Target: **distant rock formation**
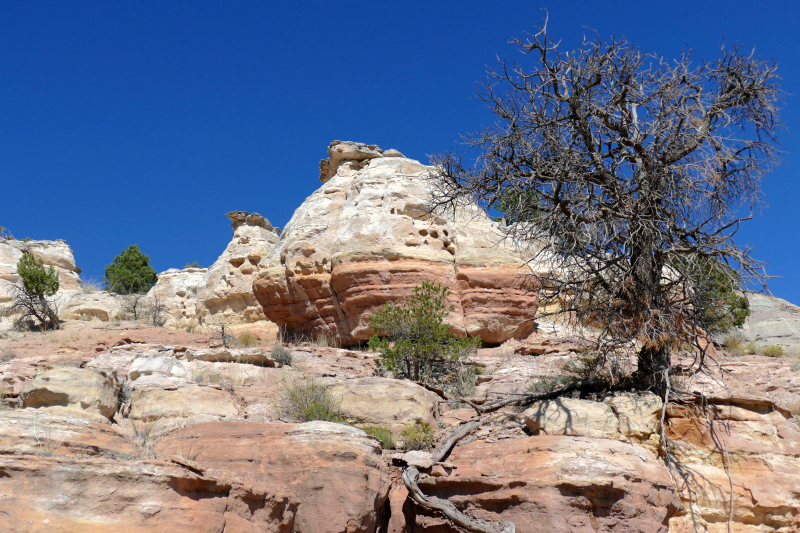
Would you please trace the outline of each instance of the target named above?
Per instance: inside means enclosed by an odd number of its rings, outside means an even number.
[[[59,276],[59,294],[80,292],[80,269],[76,266],[73,251],[69,245],[63,240],[30,240],[26,241],[13,239],[0,238],[0,280],[16,283],[21,279],[17,273],[17,263],[24,253],[30,253],[35,257],[43,260],[45,267],[53,266]],[[10,298],[7,284],[0,282],[0,305],[8,302]]]
[[[429,213],[430,188],[426,179],[429,168],[395,150],[384,152],[375,145],[335,141],[328,147],[328,158],[320,163],[320,180],[324,184],[298,208],[285,229],[265,268],[255,281],[252,288],[268,319],[297,333],[309,335],[332,334],[345,344],[367,340],[372,333],[368,318],[382,303],[406,300],[414,286],[426,281],[444,284],[453,292],[448,302],[455,307],[447,319],[454,331],[479,336],[487,343],[500,343],[512,337],[522,337],[530,333],[537,308],[539,283],[509,241],[504,240],[501,228],[476,207],[461,207],[453,217]]]
[[[751,313],[741,330],[747,341],[754,341],[763,345],[780,345],[784,347],[795,347],[800,344],[800,307],[796,306],[785,300],[772,296],[759,293],[748,292],[744,294],[748,297]]]
[[[158,282],[147,295],[151,297],[158,297],[165,306],[169,326],[179,328],[187,327],[194,321],[200,327],[223,321],[232,326],[265,321],[265,316],[252,291],[252,283],[259,272],[267,267],[269,259],[279,238],[280,230],[273,227],[266,218],[256,213],[234,211],[225,215],[232,221],[233,237],[227,247],[213,265],[206,269],[171,269],[159,274]]]

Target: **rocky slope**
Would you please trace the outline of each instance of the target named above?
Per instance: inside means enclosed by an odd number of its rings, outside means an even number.
[[[398,468],[405,460],[422,461],[420,486],[426,494],[444,497],[475,518],[512,520],[519,531],[653,532],[728,531],[747,532],[788,532],[800,529],[800,431],[789,410],[765,398],[769,393],[788,398],[767,379],[797,365],[796,358],[719,357],[724,370],[748,363],[748,382],[712,389],[708,380],[686,381],[683,388],[708,392],[705,404],[675,404],[664,411],[661,399],[647,394],[617,393],[604,396],[567,397],[494,412],[441,463],[424,465],[424,452],[410,458],[396,450],[388,450],[358,427],[387,426],[401,442],[400,428],[430,422],[441,442],[476,413],[465,406],[444,402],[439,395],[416,384],[378,376],[375,353],[306,345],[291,345],[292,365],[281,368],[271,355],[272,343],[245,349],[225,349],[212,336],[124,323],[117,325],[69,320],[62,331],[46,333],[9,333],[0,338],[0,515],[8,531],[128,531],[435,532],[456,531],[447,521],[420,508],[409,499]],[[542,329],[524,341],[514,340],[472,356],[473,364],[483,369],[473,399],[479,400],[519,391],[562,374],[562,365],[578,357],[582,345],[562,332]],[[286,382],[301,376],[324,376],[350,425],[325,422],[296,423],[281,419],[275,406]],[[662,415],[665,419],[671,462],[666,462],[660,436]]]
[[[746,295],[748,299],[751,313],[742,329],[742,336],[748,341],[753,341],[763,345],[779,345],[789,349],[800,345],[800,307],[790,303],[785,300],[764,294],[748,292]]]
[[[447,286],[452,293],[448,303],[455,306],[448,319],[454,331],[479,336],[487,343],[499,343],[513,337],[523,337],[531,331],[537,306],[537,282],[511,245],[503,239],[501,229],[478,209],[464,207],[451,216],[429,213],[428,168],[392,149],[385,153],[376,146],[334,141],[328,149],[328,159],[321,162],[321,187],[298,208],[287,225],[269,261],[269,266],[255,281],[252,288],[268,319],[298,334],[310,336],[329,335],[348,345],[368,339],[372,331],[367,317],[384,302],[407,299],[413,287],[426,280]]]

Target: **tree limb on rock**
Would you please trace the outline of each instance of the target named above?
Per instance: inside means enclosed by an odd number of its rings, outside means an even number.
[[[486,404],[479,404],[466,399],[459,400],[469,405],[480,414],[489,413],[510,405],[526,405],[536,401],[556,398],[574,390],[594,390],[605,385],[605,381],[597,379],[587,379],[573,382],[562,387],[549,392],[534,393],[521,395],[517,395],[512,397]]]
[[[409,466],[403,472],[403,479],[410,496],[415,503],[426,509],[439,512],[454,524],[473,533],[515,533],[515,524],[506,521],[496,522],[489,522],[485,520],[470,517],[461,512],[449,501],[426,495],[420,490],[417,484],[419,472],[415,466]]]

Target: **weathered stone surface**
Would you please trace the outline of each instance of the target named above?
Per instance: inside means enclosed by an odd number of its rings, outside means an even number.
[[[238,411],[234,404],[231,394],[217,386],[189,385],[173,385],[169,383],[162,388],[155,381],[141,388],[134,381],[130,410],[127,416],[134,421],[152,424],[152,430],[157,433],[173,427],[238,417]]]
[[[751,313],[741,330],[746,340],[754,341],[763,345],[779,345],[794,348],[800,345],[800,307],[792,304],[785,300],[764,294],[748,292],[744,294],[748,297]]]
[[[473,442],[456,448],[447,461],[455,466],[449,476],[434,476],[421,479],[418,485],[426,494],[446,498],[473,517],[491,520],[508,520],[514,523],[518,533],[545,531],[571,533],[620,532],[666,532],[669,519],[676,513],[680,504],[668,471],[656,456],[638,446],[613,440],[559,436],[537,436],[494,443]],[[451,532],[455,530],[439,518],[416,516],[417,531]]]
[[[45,267],[53,266],[59,276],[60,285],[59,290],[60,294],[80,291],[80,270],[76,265],[72,249],[64,240],[49,241],[45,240],[35,240],[25,241],[13,239],[0,238],[0,304],[8,302],[10,297],[7,286],[2,280],[16,284],[20,279],[16,269],[18,261],[24,253],[31,253],[37,258],[43,260]]]
[[[132,456],[135,452],[129,441],[107,424],[99,423],[93,419],[88,419],[80,414],[71,415],[46,412],[36,409],[20,409],[0,412],[0,455],[11,454],[35,454],[40,456],[63,455],[95,456],[118,457],[122,455]]]
[[[93,369],[69,367],[56,367],[39,374],[23,388],[21,395],[23,406],[27,408],[53,408],[98,414],[110,419],[118,408],[117,394],[119,389],[119,385],[115,378],[105,373]]]
[[[159,274],[158,282],[148,293],[149,298],[158,297],[166,307],[167,327],[184,328],[194,325],[204,328],[220,321],[233,327],[265,321],[263,311],[253,295],[252,283],[261,270],[269,267],[269,258],[279,238],[280,230],[272,226],[267,219],[257,213],[234,211],[225,215],[232,221],[233,237],[220,257],[207,269],[171,269]],[[269,335],[274,336],[278,328],[261,328]]]
[[[707,411],[668,406],[667,436],[671,439],[671,451],[677,463],[673,474],[686,508],[686,515],[673,519],[671,530],[679,532],[696,530],[714,532],[727,531],[731,500],[733,500],[733,531],[800,531],[800,429],[767,401],[727,400],[711,398]]]
[[[331,394],[341,401],[341,412],[346,419],[354,423],[382,425],[387,425],[399,431],[403,426],[417,422],[433,423],[437,402],[440,398],[435,394],[410,381],[376,377],[366,377],[338,381],[333,383],[330,390]]]
[[[625,395],[608,397],[603,402],[566,398],[561,398],[537,402],[522,413],[528,430],[535,434],[579,436],[623,440],[631,438],[641,441],[647,440],[659,428],[659,419],[663,402],[653,394],[635,395],[626,393]]]
[[[302,424],[234,423],[211,422],[186,428],[179,433],[175,432],[157,442],[157,453],[161,456],[168,456],[195,445],[203,449],[193,461],[204,467],[206,475],[234,481],[245,486],[264,487],[286,495],[297,503],[292,531],[315,532],[370,532],[376,530],[389,490],[388,470],[383,462],[379,445],[362,431],[347,425],[324,422],[311,422]]]
[[[481,336],[485,342],[501,342],[511,337],[529,334],[537,306],[538,283],[510,242],[503,239],[503,230],[476,208],[462,207],[452,216],[439,216],[428,212],[430,190],[426,178],[428,169],[416,161],[402,157],[383,157],[376,147],[358,147],[331,154],[328,165],[336,172],[295,211],[271,257],[268,267],[252,285],[268,319],[300,335],[332,335],[345,344],[366,340],[372,333],[368,318],[383,302],[406,300],[414,286],[428,280],[449,287],[452,293],[447,303],[455,307],[447,320],[456,332]]]
[[[110,293],[103,291],[104,292],[84,293],[73,293],[65,295],[59,303],[59,308],[62,318],[69,319],[97,319],[101,321],[106,322],[119,318],[122,307],[122,302],[120,298]]]
[[[81,459],[68,457],[0,456],[0,487],[3,531],[57,532],[64,533],[102,533],[110,531],[145,533],[156,531],[167,533],[193,532],[202,533],[217,533],[223,531],[256,533],[297,531],[293,517],[297,502],[264,486],[259,487],[232,485],[196,474],[178,465],[159,461],[130,461],[93,458]]]

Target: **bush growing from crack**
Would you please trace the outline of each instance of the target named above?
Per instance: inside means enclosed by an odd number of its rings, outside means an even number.
[[[416,423],[405,426],[401,432],[405,448],[409,450],[425,450],[433,448],[435,444],[434,431],[433,427],[428,423],[421,421],[417,421]]]
[[[272,348],[271,352],[271,356],[275,362],[282,366],[290,366],[292,362],[292,356],[290,351],[285,347],[281,345],[277,345]]]

